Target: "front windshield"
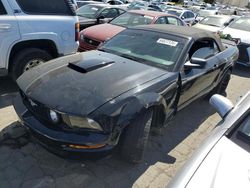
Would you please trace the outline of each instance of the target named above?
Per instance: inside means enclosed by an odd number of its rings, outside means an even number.
[[[102,7],[100,7],[93,5],[87,5],[83,6],[78,9],[77,8],[76,14],[79,16],[89,18],[95,18],[96,14],[98,13],[101,8]]]
[[[204,18],[201,22],[200,20],[200,24],[208,25],[213,26],[219,27],[223,27],[224,25],[228,20],[228,18],[220,17],[215,17],[212,16]]]
[[[102,46],[99,50],[105,51],[130,59],[134,60],[138,62],[165,69],[169,71],[172,71],[181,53],[185,43],[185,38],[176,37],[167,34],[150,31],[127,29],[114,37]]]
[[[231,23],[228,27],[232,28],[246,31],[250,31],[250,18],[241,18]]]
[[[180,11],[171,10],[167,10],[166,13],[174,15],[179,17],[180,16],[182,12]]]
[[[128,26],[145,25],[150,24],[152,23],[153,17],[139,14],[134,13],[130,13],[128,12],[126,13],[125,13],[116,18],[110,22],[111,24],[123,26],[127,27]]]

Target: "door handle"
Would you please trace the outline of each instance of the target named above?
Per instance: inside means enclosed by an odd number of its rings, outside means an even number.
[[[0,30],[8,30],[12,27],[11,26],[10,24],[0,24]]]

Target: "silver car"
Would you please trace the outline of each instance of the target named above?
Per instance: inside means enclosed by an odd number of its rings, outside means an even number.
[[[210,103],[212,104],[223,119],[214,130],[207,140],[203,144],[193,156],[184,166],[168,185],[169,188],[208,188],[250,188],[250,92],[248,92],[234,107],[228,99],[219,95],[215,95],[210,99]]]

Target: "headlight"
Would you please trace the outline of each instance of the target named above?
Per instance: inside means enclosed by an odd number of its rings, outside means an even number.
[[[80,40],[84,40],[84,35],[82,34],[80,34]]]
[[[69,126],[73,128],[74,127],[81,128],[92,129],[96,130],[103,131],[102,127],[95,121],[91,119],[87,118],[85,118],[74,116],[64,116],[63,118],[64,122],[68,124]]]
[[[50,118],[53,123],[59,123],[60,119],[60,117],[57,112],[56,112],[52,110],[50,110],[49,113]]]

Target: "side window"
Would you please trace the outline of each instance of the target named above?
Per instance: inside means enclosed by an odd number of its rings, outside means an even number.
[[[4,15],[7,14],[7,13],[3,5],[2,1],[0,1],[0,15]]]
[[[155,23],[156,24],[166,24],[167,23],[165,17],[160,17],[160,19],[159,17]]]
[[[193,13],[191,12],[187,12],[188,19],[189,18],[194,18],[195,17]]]
[[[172,17],[166,17],[168,22],[168,24],[175,25],[179,25],[178,22],[178,20],[176,18]]]
[[[208,39],[204,40],[196,41],[191,48],[189,52],[189,58],[195,57],[198,58],[207,59],[213,56],[218,53],[219,53],[219,51],[218,47],[216,43],[213,39]]]
[[[184,12],[182,16],[183,18],[184,16],[184,19],[188,18],[188,16],[187,12]]]
[[[117,9],[112,8],[110,9],[106,9],[102,11],[101,16],[104,16],[104,18],[113,18],[119,15],[118,11],[117,10]]]
[[[72,6],[71,1],[59,0],[54,1],[48,0],[31,0],[33,1],[27,0],[16,0],[19,5],[24,12],[28,14],[39,15],[73,15],[75,14],[71,8],[70,6]]]

